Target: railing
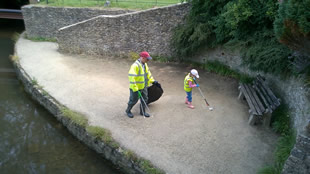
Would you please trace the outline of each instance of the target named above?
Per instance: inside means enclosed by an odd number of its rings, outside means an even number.
[[[126,7],[130,8],[131,7],[135,7],[146,8],[156,6],[163,6],[173,4],[181,3],[187,1],[185,0],[40,0],[40,4],[46,4],[54,6],[81,6],[79,7],[88,6],[95,6],[93,7],[100,6],[120,7]]]
[[[11,9],[0,9],[0,18],[5,19],[23,19],[22,13],[21,10]]]

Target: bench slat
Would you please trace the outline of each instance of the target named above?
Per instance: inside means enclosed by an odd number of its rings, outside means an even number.
[[[277,106],[281,105],[280,104],[279,100],[278,100],[270,89],[271,88],[267,87],[266,83],[261,78],[257,77],[257,81],[261,84],[260,86],[265,96],[266,96],[269,103],[272,107],[273,111]]]
[[[266,106],[271,108],[273,111],[274,107],[272,100],[269,95],[268,95],[266,90],[263,86],[261,82],[260,80],[259,82],[258,78],[256,81],[253,82],[257,84],[257,86],[261,92],[264,97],[266,98],[267,102],[265,104]]]
[[[260,75],[257,76],[258,79],[262,84],[266,90],[269,96],[271,96],[273,102],[274,102],[276,107],[280,105],[280,100],[278,99],[267,85],[266,83]]]
[[[258,108],[256,103],[255,99],[251,90],[251,86],[249,85],[245,85],[245,89],[246,89],[249,95],[249,97],[257,114],[257,115],[261,115],[260,109]]]
[[[268,103],[267,99],[266,98],[263,94],[263,93],[259,87],[258,86],[257,82],[254,82],[255,86],[254,84],[255,89],[259,95],[259,96],[263,101],[264,106],[265,106],[268,111],[267,112],[272,112],[272,108]],[[264,111],[266,112],[266,110]]]
[[[240,89],[245,97],[247,102],[248,102],[249,105],[252,111],[252,115],[253,114],[257,115],[258,114],[253,104],[249,94],[246,88],[247,85],[245,84],[240,83],[240,87],[241,87]]]
[[[262,115],[265,111],[266,110],[264,105],[262,103],[260,99],[257,94],[256,90],[252,87],[250,89],[254,97],[255,101],[257,105],[257,107],[260,111],[260,112]]]

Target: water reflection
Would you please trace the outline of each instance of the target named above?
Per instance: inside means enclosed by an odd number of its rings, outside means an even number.
[[[0,118],[0,173],[73,173],[90,173],[115,174],[120,172],[112,167],[110,163],[105,160],[97,154],[78,141],[49,113],[39,105],[35,103],[23,90],[16,78],[14,73],[11,72],[12,66],[9,60],[9,55],[13,53],[14,43],[10,38],[17,26],[10,28],[0,28]]]

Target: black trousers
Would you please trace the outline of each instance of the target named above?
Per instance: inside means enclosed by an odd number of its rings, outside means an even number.
[[[132,107],[138,102],[139,98],[138,91],[134,92],[133,93],[132,89],[130,89],[130,95],[129,99],[128,106]],[[144,89],[140,90],[142,97],[144,101],[144,103],[141,98],[140,100],[141,103],[144,109],[145,106],[145,102],[146,104],[148,100],[148,92],[146,86]]]

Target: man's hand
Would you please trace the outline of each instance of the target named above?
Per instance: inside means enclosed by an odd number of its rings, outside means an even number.
[[[160,88],[161,88],[161,85],[157,82],[159,81],[155,81],[154,80],[153,85],[155,85]]]
[[[140,91],[136,91],[138,92],[138,96],[139,98],[142,97],[141,92]]]

